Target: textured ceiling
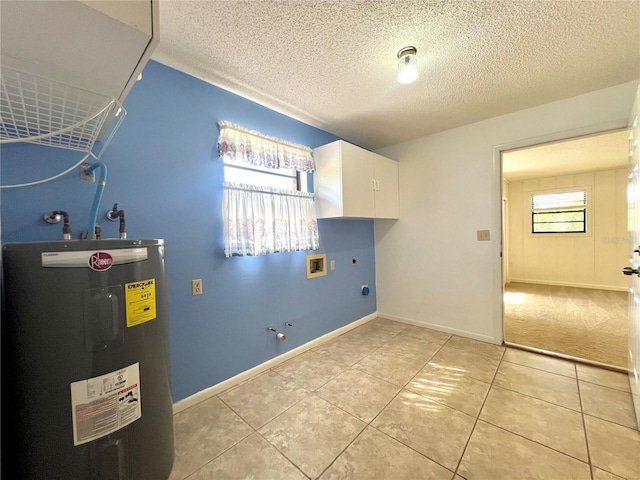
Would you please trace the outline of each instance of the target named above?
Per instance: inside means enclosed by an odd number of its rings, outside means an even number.
[[[526,108],[637,79],[640,75],[640,1],[590,1],[470,1],[418,1],[296,0],[258,1],[215,0],[199,1],[160,1],[160,42],[153,59],[202,79],[363,146],[374,149]],[[396,80],[398,49],[408,45],[417,46],[420,78],[411,85],[399,85]]]
[[[503,177],[509,181],[513,181],[564,175],[582,172],[626,167],[628,163],[629,134],[627,130],[592,136],[584,137],[507,152],[503,154]]]

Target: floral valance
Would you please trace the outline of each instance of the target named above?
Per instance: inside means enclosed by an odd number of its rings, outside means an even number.
[[[220,156],[249,163],[252,165],[276,169],[292,169],[305,172],[313,172],[315,168],[311,148],[257,132],[248,130],[240,126],[227,121],[222,121],[218,123],[220,130],[218,141],[218,150]]]

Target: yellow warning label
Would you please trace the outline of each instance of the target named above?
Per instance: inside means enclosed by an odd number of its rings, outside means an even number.
[[[149,279],[125,284],[126,312],[127,327],[135,326],[147,322],[156,318],[156,307],[155,284],[155,279]]]

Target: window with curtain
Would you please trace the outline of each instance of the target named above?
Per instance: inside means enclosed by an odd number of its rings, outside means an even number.
[[[219,122],[220,134],[218,141],[219,154],[225,163],[225,181],[223,187],[224,256],[260,255],[281,252],[316,250],[320,247],[316,213],[313,201],[314,195],[300,190],[299,177],[315,170],[310,148],[256,132],[225,121]]]
[[[532,194],[531,198],[532,218],[532,233],[536,234],[555,233],[586,233],[587,221],[587,190],[579,190],[577,191],[571,191],[554,193],[536,194]]]

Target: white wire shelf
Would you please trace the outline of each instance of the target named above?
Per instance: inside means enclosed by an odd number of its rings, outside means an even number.
[[[0,144],[27,142],[76,151],[91,153],[100,131],[107,119],[111,119],[120,110],[121,116],[97,155],[91,155],[95,158],[99,157],[111,139],[126,113],[115,99],[31,74],[19,71],[3,65],[0,74]]]

